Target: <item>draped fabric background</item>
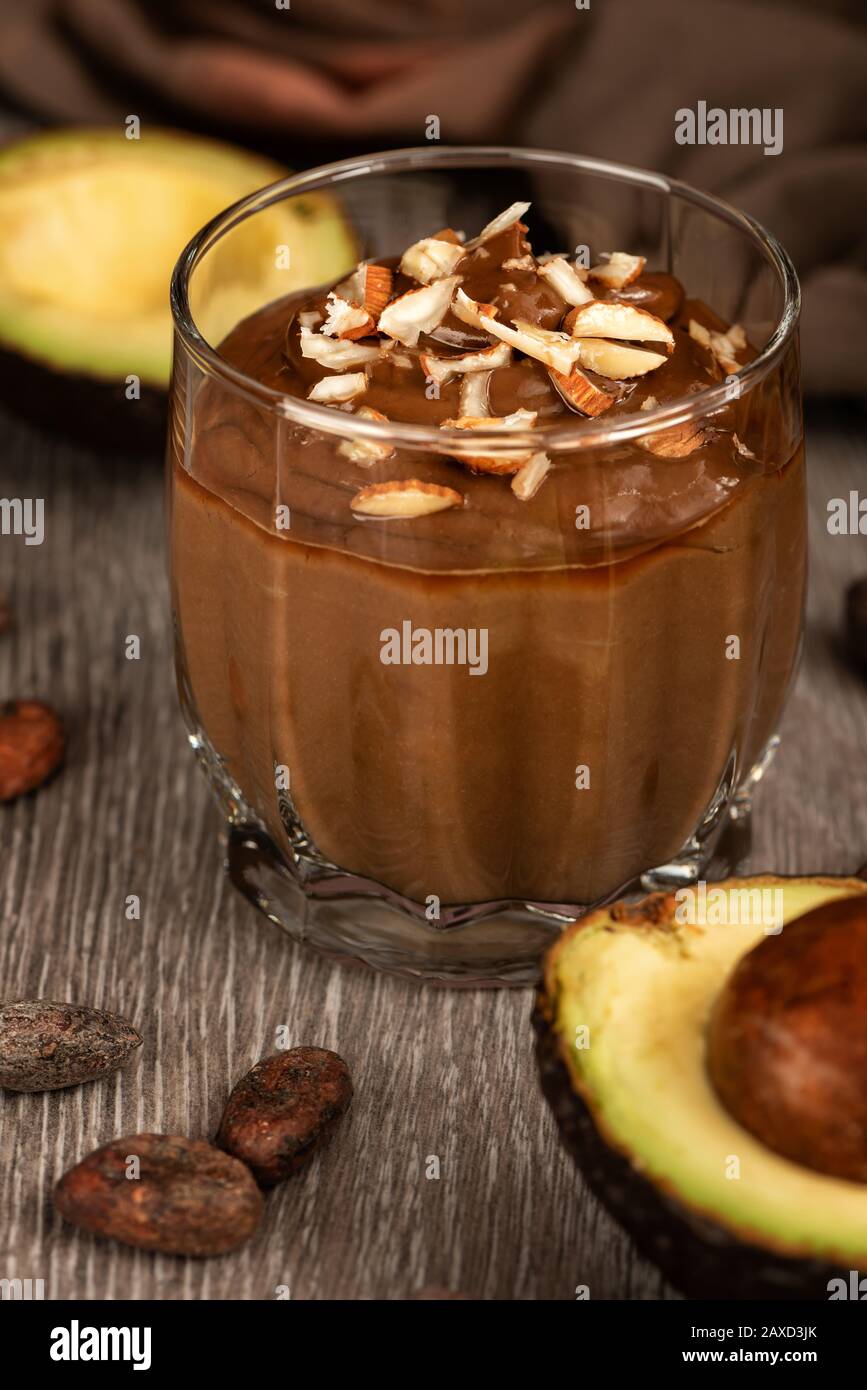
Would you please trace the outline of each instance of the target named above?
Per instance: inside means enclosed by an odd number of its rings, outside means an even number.
[[[867,393],[867,356],[861,342],[867,316],[867,4],[858,0],[667,0],[590,0],[590,9],[578,10],[573,0],[1,0],[0,100],[28,116],[51,122],[107,122],[133,114],[242,140],[299,167],[366,149],[424,142],[426,116],[439,116],[443,143],[506,142],[570,150],[660,170],[716,192],[764,221],[793,255],[804,287],[803,347],[806,388],[814,394]],[[675,111],[702,101],[717,107],[784,108],[784,152],[768,157],[756,146],[679,146],[675,141]]]

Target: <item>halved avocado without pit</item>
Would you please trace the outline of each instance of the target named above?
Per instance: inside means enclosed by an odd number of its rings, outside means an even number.
[[[567,930],[547,955],[535,1017],[542,1084],[562,1134],[590,1189],[676,1288],[692,1298],[830,1298],[867,1270],[867,1181],[857,1179],[867,1161],[867,949],[867,882],[859,878],[765,876],[706,885],[704,900],[664,893],[594,911]]]
[[[62,129],[26,138],[0,149],[0,391],[8,404],[41,424],[92,443],[149,447],[163,437],[173,341],[168,289],[174,264],[189,239],[212,217],[246,195],[279,179],[286,171],[269,160],[220,142],[144,125],[138,139],[127,139],[123,129]],[[336,278],[357,260],[355,241],[332,198],[307,193],[277,204],[229,234],[219,252],[217,286],[211,268],[201,270],[200,298],[215,343],[241,318],[279,296]]]

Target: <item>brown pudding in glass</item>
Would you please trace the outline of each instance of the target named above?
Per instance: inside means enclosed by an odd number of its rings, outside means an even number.
[[[469,443],[437,454],[306,428],[287,417],[275,447],[274,421],[246,394],[202,384],[185,452],[173,462],[172,543],[180,670],[188,716],[220,760],[223,777],[287,858],[302,851],[423,905],[513,901],[577,906],[594,903],[680,855],[749,773],[773,735],[796,660],[803,609],[805,526],[803,453],[786,445],[778,385],[737,395],[737,372],[754,355],[743,337],[672,277],[619,254],[591,269],[534,258],[525,222],[516,219],[464,246],[450,229],[434,235],[449,251],[385,263],[386,306],[364,302],[371,281],[362,271],[334,289],[274,303],[239,324],[218,349],[235,369],[289,397],[317,399],[342,416],[464,430]],[[473,431],[519,414],[514,427],[542,431],[634,415],[648,420],[648,434],[582,451],[526,450],[506,459],[472,454]],[[653,411],[729,379],[732,399],[707,419],[653,433]],[[413,339],[412,302],[386,318],[395,301],[451,277],[463,296]],[[485,662],[426,660],[423,635],[485,633]],[[585,345],[561,373],[535,353],[558,352],[564,337]],[[625,306],[651,318],[614,318],[598,306]],[[402,658],[386,662],[385,645],[396,633]],[[356,389],[333,378],[363,377]]]

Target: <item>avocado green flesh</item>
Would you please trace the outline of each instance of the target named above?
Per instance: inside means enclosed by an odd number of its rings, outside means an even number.
[[[745,915],[732,904],[727,925],[657,927],[614,922],[606,912],[597,913],[562,942],[548,987],[556,999],[555,1029],[567,1045],[570,1074],[608,1144],[624,1152],[643,1176],[697,1214],[725,1226],[739,1238],[795,1255],[812,1255],[857,1267],[867,1266],[867,1187],[806,1169],[772,1152],[728,1115],[708,1080],[705,1068],[705,1029],[713,1004],[730,969],[764,936],[763,926],[736,922]],[[834,898],[867,891],[858,880],[757,879],[729,881],[741,890],[773,886],[781,891],[784,923]],[[579,1046],[581,1028],[590,1045]]]
[[[278,179],[284,171],[273,163],[217,142],[143,127],[139,140],[128,140],[122,131],[67,131],[33,137],[0,151],[0,344],[52,369],[116,382],[135,374],[143,384],[166,387],[171,373],[172,331],[168,297],[172,269],[187,241],[216,214],[245,195]],[[273,206],[228,234],[192,277],[191,300],[198,285],[199,310],[208,321],[206,336],[215,344],[240,319],[273,298],[338,277],[355,262],[355,243],[335,204],[323,195],[304,195]]]

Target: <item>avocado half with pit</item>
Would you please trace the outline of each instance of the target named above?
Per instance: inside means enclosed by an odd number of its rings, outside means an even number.
[[[69,129],[38,134],[0,149],[0,391],[6,403],[37,422],[88,442],[147,448],[163,442],[172,348],[169,284],[174,264],[189,239],[212,217],[242,197],[282,177],[285,171],[269,160],[216,141],[144,126],[138,139],[127,139],[123,129]],[[209,298],[209,328],[221,336],[246,314],[281,295],[336,278],[355,262],[355,241],[332,198],[308,194],[281,202],[229,234],[220,252],[220,286],[202,291]]]
[[[732,880],[596,910],[567,930],[546,957],[535,1019],[542,1084],[564,1138],[591,1190],[677,1289],[692,1298],[846,1298],[867,1268],[867,883],[859,878],[758,878]]]

